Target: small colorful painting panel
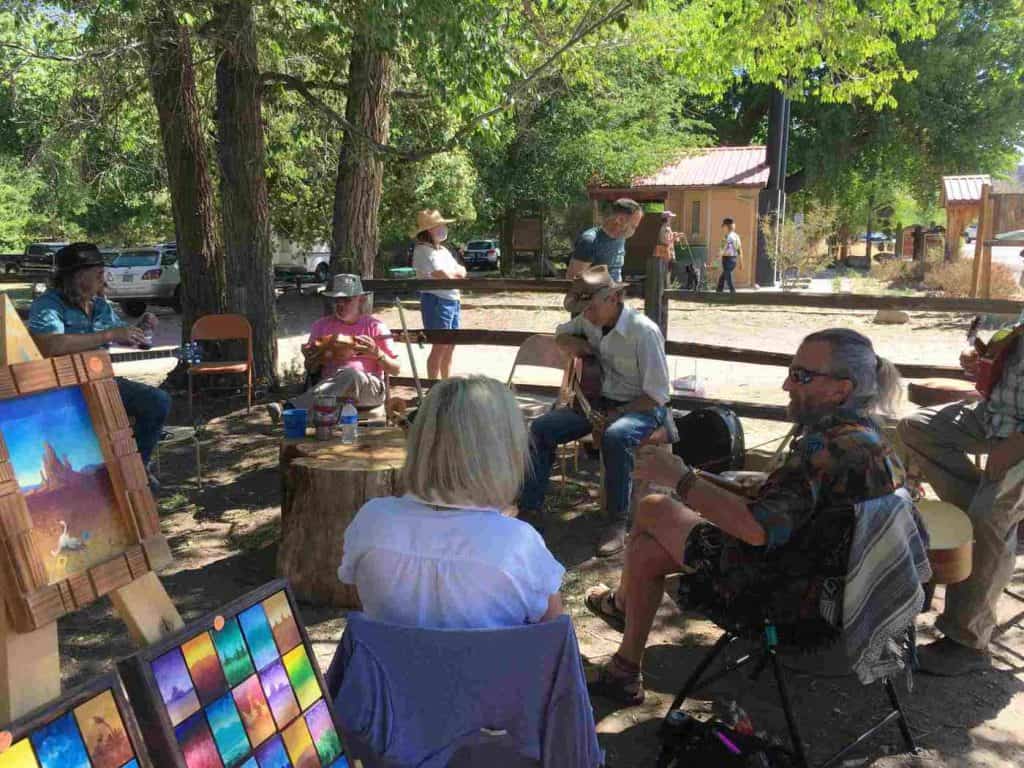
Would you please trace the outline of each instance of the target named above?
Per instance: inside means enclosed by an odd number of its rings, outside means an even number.
[[[282,736],[292,764],[297,768],[320,768],[319,760],[312,740],[306,725],[302,719],[298,719],[284,730]]]
[[[233,690],[235,702],[251,743],[257,746],[265,741],[277,731],[266,699],[258,677],[255,674]]]
[[[325,701],[321,699],[305,713],[305,719],[315,746],[320,758],[324,765],[330,765],[332,761],[342,756],[342,751],[340,739],[336,731]]]
[[[206,715],[215,740],[225,765],[234,766],[242,761],[250,753],[250,744],[232,695],[229,693],[206,708]]]
[[[259,674],[263,689],[269,703],[273,716],[278,728],[282,728],[298,716],[299,711],[293,691],[282,663],[279,660],[270,665]]]
[[[287,595],[283,592],[279,592],[264,600],[263,605],[275,642],[280,653],[285,654],[300,644],[301,639],[297,624],[287,599]]]
[[[287,753],[280,735],[276,735],[256,751],[256,758],[260,768],[291,768]]]
[[[172,725],[177,725],[198,710],[199,702],[193,683],[180,649],[176,648],[152,662],[152,671]]]
[[[108,690],[76,708],[74,714],[85,743],[87,751],[95,768],[120,768],[131,761],[134,755],[127,731],[112,695]]]
[[[180,748],[187,768],[223,768],[218,749],[214,741],[206,719],[203,713],[196,713],[175,728],[175,737]]]
[[[201,703],[207,704],[226,690],[227,684],[223,670],[209,633],[205,632],[182,644],[181,649]]]
[[[321,697],[319,684],[309,660],[304,647],[298,646],[283,656],[283,662],[287,673],[295,692],[300,708],[306,710]]]
[[[226,621],[222,630],[213,632],[214,643],[229,685],[236,686],[255,672],[247,647],[236,619]]]
[[[116,677],[108,674],[82,688],[70,692],[50,705],[27,716],[24,720],[11,724],[0,740],[0,768],[139,768],[141,743],[136,723]],[[149,766],[148,758],[141,764]]]

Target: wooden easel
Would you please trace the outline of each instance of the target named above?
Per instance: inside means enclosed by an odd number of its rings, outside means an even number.
[[[56,621],[51,621],[31,631],[21,632],[16,630],[10,607],[5,598],[0,605],[0,727],[61,696],[60,667]],[[94,572],[85,577],[93,593],[109,595],[115,609],[126,625],[130,636],[137,645],[144,646],[185,625],[155,572],[130,570],[127,583],[108,589]],[[0,296],[0,365],[44,360],[7,295],[3,292]],[[147,552],[153,561],[170,561],[169,549],[164,552]]]
[[[997,234],[1024,228],[1024,191],[994,191],[993,184],[983,184],[972,273],[972,298],[991,299],[991,278],[992,246],[1024,247],[1024,239],[1008,240],[992,240]],[[953,236],[947,232],[947,237]]]

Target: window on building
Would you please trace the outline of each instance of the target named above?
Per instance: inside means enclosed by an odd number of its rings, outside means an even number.
[[[700,201],[693,201],[691,207],[691,222],[690,233],[695,236],[700,234],[701,230],[700,224],[701,216],[701,210]]]

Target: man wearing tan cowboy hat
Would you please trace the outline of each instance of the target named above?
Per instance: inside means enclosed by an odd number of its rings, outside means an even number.
[[[647,317],[624,304],[624,284],[613,280],[606,265],[588,268],[574,280],[564,302],[565,309],[578,315],[556,328],[556,344],[572,356],[597,356],[602,368],[601,398],[592,404],[596,412],[590,419],[578,410],[561,407],[531,422],[531,472],[527,473],[519,502],[519,517],[540,528],[543,523],[543,504],[556,446],[594,432],[601,449],[605,480],[605,494],[610,522],[598,541],[598,556],[610,556],[623,550],[627,530],[635,448],[668,418],[669,378],[664,339],[658,326]]]
[[[398,354],[392,343],[391,334],[386,324],[368,312],[368,293],[364,291],[359,275],[334,275],[329,289],[321,294],[332,303],[332,312],[314,322],[307,342],[302,348],[307,371],[320,376],[320,382],[284,406],[310,410],[317,396],[334,396],[340,399],[351,399],[357,407],[374,407],[382,404],[385,396],[384,374],[394,375],[399,372]],[[273,403],[268,406],[271,417],[276,423],[280,418],[282,408],[281,404]]]
[[[416,222],[410,234],[416,241],[413,257],[413,265],[419,279],[463,279],[467,276],[465,267],[458,263],[450,251],[442,244],[448,237],[447,225],[455,220],[446,218],[436,209],[426,209],[418,212]],[[435,288],[422,291],[420,295],[422,320],[424,329],[433,330],[459,329],[460,316],[460,293],[457,289]],[[434,344],[427,360],[428,378],[449,378],[454,346]]]

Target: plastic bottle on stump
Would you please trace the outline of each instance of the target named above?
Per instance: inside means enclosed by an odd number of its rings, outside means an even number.
[[[356,408],[350,399],[345,404],[341,411],[342,441],[343,444],[353,444],[357,442],[358,438],[358,413]]]

